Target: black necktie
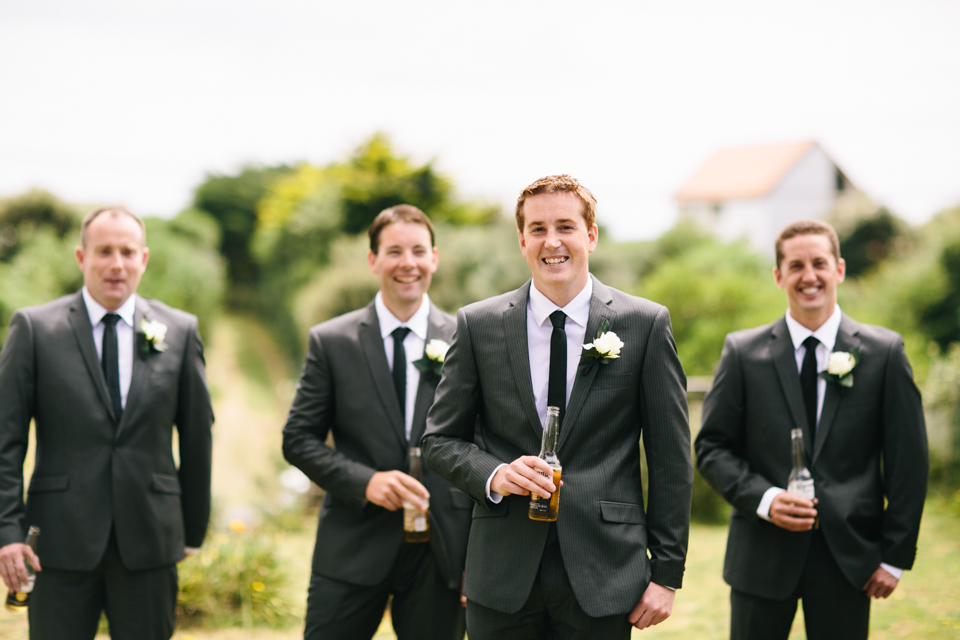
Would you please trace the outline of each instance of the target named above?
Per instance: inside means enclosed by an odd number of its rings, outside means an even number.
[[[815,337],[810,336],[803,341],[806,350],[801,369],[800,378],[804,401],[804,405],[807,417],[808,434],[812,443],[816,433],[818,399],[817,394],[818,379],[816,349],[820,343]]]
[[[120,318],[118,314],[108,313],[100,320],[104,326],[103,338],[101,351],[102,355],[101,365],[117,422],[118,424],[122,415],[122,409],[120,387],[118,343],[116,325]]]
[[[392,376],[405,426],[406,377],[406,372],[407,362],[405,353],[404,342],[405,338],[410,331],[408,327],[398,327],[391,334],[394,340]]]
[[[562,311],[558,310],[549,315],[553,325],[551,337],[547,403],[548,406],[555,406],[559,408],[559,424],[562,425],[565,412],[566,398],[566,380],[567,348],[565,328],[565,321],[567,317]]]

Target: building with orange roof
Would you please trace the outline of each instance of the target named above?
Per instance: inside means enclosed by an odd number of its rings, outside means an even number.
[[[724,149],[714,154],[675,194],[681,220],[691,220],[712,231],[725,240],[747,239],[754,248],[772,253],[773,242],[778,232],[789,223],[802,218],[825,218],[837,205],[839,200],[856,194],[857,190],[839,168],[822,150],[815,141],[798,142]]]

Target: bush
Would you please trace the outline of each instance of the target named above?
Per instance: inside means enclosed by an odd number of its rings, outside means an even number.
[[[179,592],[177,610],[178,626],[211,627],[241,626],[247,629],[255,627],[287,627],[298,619],[287,602],[288,576],[276,554],[277,543],[274,536],[254,535],[242,522],[234,521],[228,533],[215,533],[196,557],[189,558],[179,565]]]

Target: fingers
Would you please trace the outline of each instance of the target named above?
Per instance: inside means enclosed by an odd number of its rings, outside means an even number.
[[[671,615],[675,592],[655,583],[650,583],[638,603],[628,616],[628,621],[636,628],[640,630],[653,626],[662,622]]]
[[[426,511],[428,507],[429,492],[421,483],[405,473],[398,471],[376,472],[369,482],[365,494],[366,500],[391,511],[402,509],[404,501],[408,502],[421,511]]]
[[[21,543],[14,543],[4,546],[0,551],[0,574],[7,589],[11,591],[18,591],[22,585],[28,583],[29,579],[24,561],[24,555],[28,556],[35,570],[39,570],[39,559],[30,547]]]
[[[897,587],[899,580],[882,568],[878,567],[863,588],[868,597],[877,599],[882,598],[888,598]]]
[[[502,495],[529,495],[532,491],[544,498],[549,498],[556,488],[552,481],[553,471],[546,462],[535,456],[522,456],[509,464],[499,469],[491,482],[491,489]]]
[[[813,528],[817,514],[815,507],[816,500],[812,501],[801,498],[787,492],[783,492],[777,495],[771,504],[769,513],[771,521],[782,528],[796,532],[809,530]]]

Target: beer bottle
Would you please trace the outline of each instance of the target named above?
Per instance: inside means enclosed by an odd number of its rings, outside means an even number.
[[[25,557],[24,559],[28,579],[26,584],[21,584],[19,591],[9,591],[5,605],[7,610],[14,612],[26,612],[29,605],[30,595],[35,585],[36,575],[31,563]],[[35,552],[37,541],[40,531],[39,527],[30,526],[25,543]]]
[[[404,541],[409,542],[428,542],[430,537],[429,524],[429,510],[421,512],[411,503],[403,501],[404,519]],[[412,446],[409,450],[410,465],[408,474],[418,481],[422,480],[422,467],[421,448]]]
[[[546,423],[542,437],[542,445],[539,457],[545,461],[553,470],[553,483],[557,489],[551,494],[549,501],[541,499],[536,493],[531,493],[531,498],[528,513],[529,518],[533,520],[551,522],[557,520],[558,513],[560,482],[562,468],[555,452],[559,427],[559,407],[547,407]],[[541,471],[542,475],[547,475]]]
[[[813,501],[815,497],[814,481],[810,472],[806,466],[803,439],[803,433],[801,429],[791,429],[792,461],[793,467],[788,480],[788,492],[798,497],[808,500]],[[820,518],[816,518],[814,527],[818,528]]]

